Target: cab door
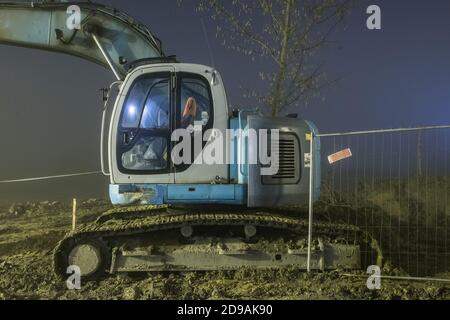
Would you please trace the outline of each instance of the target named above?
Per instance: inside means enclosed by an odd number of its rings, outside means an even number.
[[[227,155],[226,134],[226,130],[228,127],[228,109],[226,96],[224,86],[219,73],[212,68],[200,65],[184,64],[175,65],[177,77],[175,107],[175,125],[176,129],[185,129],[190,126],[194,125],[201,128],[201,132],[196,132],[191,135],[192,143],[191,158],[191,163],[187,164],[178,165],[174,167],[176,184],[183,184],[187,185],[198,184],[210,184],[213,182],[227,183],[229,179],[229,173],[226,156]],[[205,151],[205,147],[214,143],[220,150],[215,150],[223,155],[223,158],[212,164],[205,161],[203,153]],[[195,149],[196,139],[200,133],[202,144],[201,148],[202,154],[198,154]]]
[[[174,182],[173,167],[171,161],[171,134],[174,123],[174,95],[176,84],[174,67],[169,66],[148,66],[137,69],[128,76],[123,86],[115,107],[113,123],[110,133],[110,148],[112,175],[112,183],[119,184],[129,183],[136,184],[169,184]]]

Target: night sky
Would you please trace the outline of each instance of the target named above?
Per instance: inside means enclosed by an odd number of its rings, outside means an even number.
[[[332,37],[333,42],[325,48],[320,58],[329,79],[340,79],[322,92],[322,99],[315,100],[308,109],[298,111],[302,117],[316,123],[321,132],[326,132],[450,123],[450,2],[445,0],[399,0],[393,1],[378,0],[374,1],[358,1],[347,21]],[[11,47],[0,45],[0,52],[0,151],[0,180],[99,170],[99,135],[101,119],[101,95],[98,89],[109,85],[114,79],[110,71],[80,59],[48,52]],[[105,1],[100,2],[123,10],[144,23],[162,40],[166,54],[176,54],[181,62],[213,64],[199,15],[194,9],[194,1],[185,0],[181,7],[173,0],[143,0]],[[101,197],[107,194],[108,179],[98,176],[55,181],[0,186],[0,202],[30,199],[67,199],[74,196],[84,198]],[[231,105],[238,107],[254,107],[242,95],[242,88],[257,82],[257,74],[265,62],[249,63],[247,59],[222,47],[215,37],[215,26],[204,16],[215,66],[223,76]],[[382,8],[382,30],[371,31],[366,28],[366,8],[373,3]]]

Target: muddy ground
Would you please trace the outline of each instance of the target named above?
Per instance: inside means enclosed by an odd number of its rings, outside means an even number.
[[[383,280],[381,290],[371,291],[366,286],[367,277],[349,277],[340,272],[310,275],[294,270],[272,271],[261,271],[243,270],[235,272],[221,272],[203,273],[126,275],[114,276],[98,282],[82,283],[82,289],[78,291],[68,290],[64,282],[56,279],[52,272],[52,251],[56,244],[71,229],[71,208],[69,203],[44,202],[40,203],[17,204],[13,206],[0,209],[0,299],[161,299],[340,299],[450,299],[450,285],[428,282],[404,282]],[[81,203],[78,214],[80,224],[93,221],[110,206],[106,201],[89,200]]]

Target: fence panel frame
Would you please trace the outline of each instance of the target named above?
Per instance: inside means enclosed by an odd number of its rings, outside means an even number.
[[[358,136],[364,136],[391,133],[414,132],[422,132],[436,130],[450,129],[450,125],[436,125],[434,126],[426,126],[407,128],[380,129],[376,130],[355,131],[336,133],[316,134],[313,132],[310,133],[310,150],[311,162],[309,188],[309,206],[308,249],[307,269],[308,273],[311,273],[311,262],[313,241],[314,225],[314,203],[315,205],[314,192],[315,184],[320,182],[315,181],[315,177],[314,170],[316,170],[315,163],[316,156],[314,147],[315,139],[343,137]],[[394,280],[427,281],[450,282],[450,279],[427,278],[419,277],[397,277],[380,277],[383,278],[388,278]],[[319,170],[322,170],[321,165],[319,165]],[[354,276],[353,274],[348,276]]]

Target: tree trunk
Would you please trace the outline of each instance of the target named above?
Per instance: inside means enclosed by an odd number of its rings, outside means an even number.
[[[271,110],[272,108],[272,115],[273,117],[277,116],[280,111],[282,107],[281,103],[282,104],[284,88],[283,87],[286,74],[288,55],[288,50],[289,42],[291,34],[291,13],[294,0],[286,0],[286,6],[284,18],[284,22],[282,26],[282,34],[283,36],[281,45],[280,56],[280,65],[275,80],[273,96]]]

